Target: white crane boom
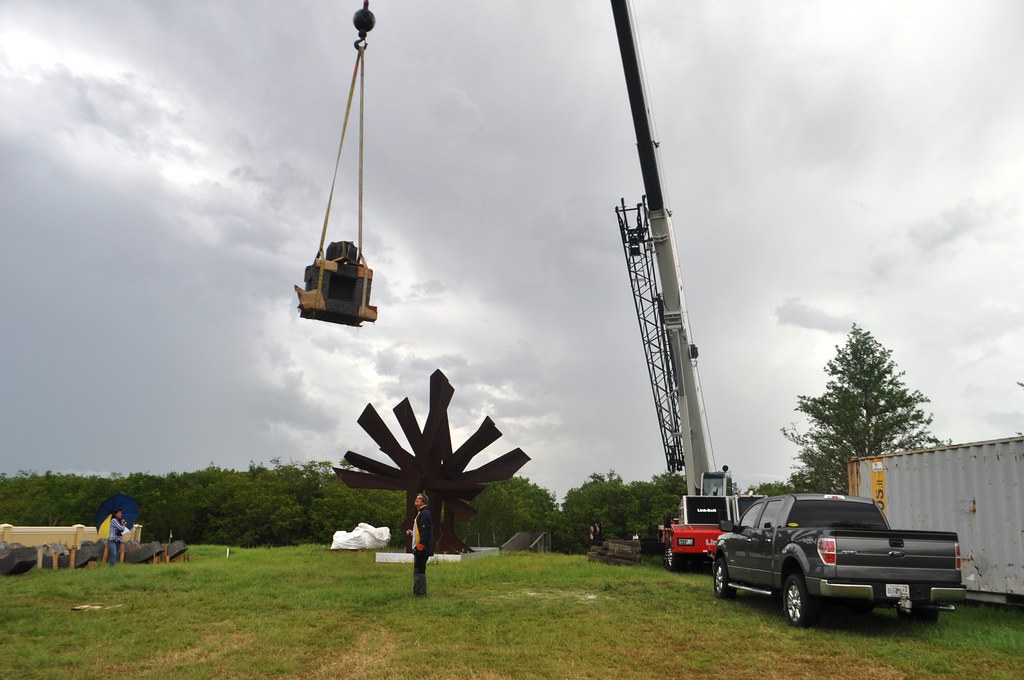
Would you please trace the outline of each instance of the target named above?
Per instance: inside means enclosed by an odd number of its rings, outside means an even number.
[[[668,351],[668,380],[674,383],[676,418],[663,419],[662,428],[674,421],[679,429],[675,432],[663,433],[670,470],[674,467],[673,457],[669,450],[668,436],[674,437],[682,443],[688,495],[698,495],[703,475],[711,470],[710,451],[704,427],[702,401],[694,364],[696,350],[688,324],[678,256],[670,213],[665,204],[656,143],[651,139],[651,123],[643,85],[630,8],[625,0],[611,0],[635,131],[647,200],[637,208],[645,210],[655,257],[657,274],[660,284],[660,318]],[[627,247],[627,259],[631,253]],[[656,400],[658,388],[655,384]]]

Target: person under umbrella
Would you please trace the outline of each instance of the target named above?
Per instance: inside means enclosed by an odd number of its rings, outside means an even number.
[[[139,517],[140,509],[138,502],[134,497],[122,493],[118,493],[105,499],[100,505],[94,516],[94,524],[97,529],[99,538],[105,541],[110,529],[110,520],[116,508],[122,510],[122,522],[127,528],[131,529]]]
[[[123,513],[122,509],[118,508],[113,511],[110,521],[110,526],[107,543],[108,547],[108,559],[110,567],[116,565],[118,561],[123,540],[123,534],[129,531],[123,519]]]

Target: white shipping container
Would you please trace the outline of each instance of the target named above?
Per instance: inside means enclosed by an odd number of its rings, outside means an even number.
[[[850,494],[874,498],[893,528],[955,531],[958,535],[962,558],[962,576],[969,600],[1024,604],[1024,436],[1006,439],[883,454],[875,457],[853,458],[848,463]]]

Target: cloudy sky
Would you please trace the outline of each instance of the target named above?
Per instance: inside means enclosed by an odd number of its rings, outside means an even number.
[[[377,448],[355,421],[369,402],[399,431],[390,409],[407,395],[421,419],[426,417],[429,373],[444,370],[456,390],[450,414],[456,446],[489,414],[505,434],[478,462],[520,446],[532,459],[520,473],[561,496],[594,472],[616,471],[626,480],[648,479],[666,468],[613,207],[638,201],[643,190],[610,7],[599,0],[372,1],[377,20],[366,55],[365,254],[373,270],[378,322],[358,329],[299,319],[293,289],[317,250],[354,59],[356,0],[165,2],[3,0],[0,4],[0,280],[3,332],[0,336],[0,472],[156,473],[285,461],[338,460],[349,449],[373,455]],[[716,465],[729,464],[742,485],[787,478],[796,452],[779,429],[795,421],[797,396],[822,393],[825,365],[855,322],[892,350],[909,386],[929,396],[935,435],[958,443],[1010,436],[1024,428],[1024,229],[1024,39],[1024,5],[1018,2],[677,2],[639,1],[635,11],[678,246]],[[357,239],[355,135],[346,142],[328,240]]]

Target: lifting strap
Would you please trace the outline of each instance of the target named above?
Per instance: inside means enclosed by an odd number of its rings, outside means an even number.
[[[363,253],[363,196],[364,164],[364,120],[365,88],[365,60],[364,56],[366,45],[365,40],[356,43],[360,57],[356,60],[362,63],[360,71],[360,102],[359,125],[359,150],[358,173],[358,248],[360,264],[362,264],[363,284],[361,288],[361,301],[359,311],[361,316],[367,304],[368,287],[368,270]]]
[[[355,90],[357,74],[360,77],[359,138],[358,185],[358,250],[360,262],[363,266],[363,279],[361,309],[366,306],[368,272],[365,266],[365,259],[363,255],[363,185],[364,163],[364,124],[365,61],[364,57],[366,46],[365,38],[355,42],[357,54],[345,112],[337,156],[335,169],[327,205],[319,247],[316,260],[319,264],[319,271],[315,305],[319,307],[323,304],[322,293],[323,280],[326,263],[324,248],[338,172]]]

